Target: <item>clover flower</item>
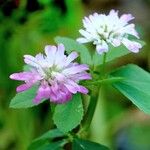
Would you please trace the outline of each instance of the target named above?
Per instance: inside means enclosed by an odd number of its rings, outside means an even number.
[[[128,36],[130,35],[135,37],[135,38],[139,39],[138,33],[136,32],[134,24],[127,23],[135,18],[130,14],[123,14],[120,18],[118,15],[118,11],[113,10],[112,9],[108,15],[95,13],[94,14],[84,18],[83,21],[83,25],[85,29],[80,29],[79,31],[83,37],[77,39],[78,42],[80,43],[84,43],[93,42],[94,45],[96,45],[96,49],[99,54],[101,54],[105,52],[108,52],[109,48],[109,44],[114,45],[112,46],[117,47],[121,45],[122,43],[129,50],[135,53],[139,52],[139,50],[142,46],[141,44],[135,41],[130,40]]]
[[[86,80],[91,79],[91,76],[85,71],[89,70],[88,66],[84,64],[79,64],[75,62],[73,62],[78,56],[79,55],[75,52],[70,53],[67,57],[64,53],[65,49],[63,44],[59,44],[58,47],[49,45],[48,44],[45,48],[45,54],[47,55],[39,54],[38,54],[34,57],[30,55],[25,55],[24,58],[25,63],[29,65],[30,67],[30,71],[28,71],[17,73],[10,75],[10,78],[16,80],[24,81],[25,83],[17,87],[17,92],[21,92],[27,90],[36,84],[39,86],[37,91],[36,96],[33,101],[38,104],[43,98],[46,99],[50,99],[51,102],[58,103],[63,103],[71,99],[72,95],[78,92],[80,92],[84,94],[88,94],[88,90],[85,87],[78,84],[80,80]]]

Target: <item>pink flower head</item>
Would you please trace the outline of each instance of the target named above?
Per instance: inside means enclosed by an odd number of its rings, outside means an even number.
[[[79,55],[75,52],[70,53],[67,57],[64,53],[65,49],[65,48],[63,44],[59,44],[58,47],[49,45],[48,44],[45,48],[45,54],[47,55],[39,54],[38,54],[34,57],[30,55],[25,55],[24,58],[25,63],[29,65],[30,67],[30,71],[15,73],[11,75],[10,76],[11,79],[24,81],[25,83],[17,87],[17,92],[19,92],[27,90],[35,84],[38,84],[39,86],[36,96],[34,100],[35,103],[39,103],[42,99],[50,99],[51,102],[58,103],[63,103],[71,99],[72,95],[78,92],[80,92],[84,94],[88,94],[88,90],[85,87],[78,84],[80,80],[86,80],[91,79],[91,75],[86,72],[90,68],[88,66],[84,64],[80,64],[73,62],[78,56]]]
[[[135,18],[130,14],[123,14],[120,18],[118,15],[118,11],[113,10],[112,9],[108,15],[95,13],[94,14],[84,18],[83,21],[83,23],[84,29],[80,29],[79,31],[80,33],[83,37],[77,39],[78,42],[80,43],[84,43],[93,42],[94,45],[96,45],[96,49],[99,54],[101,54],[105,52],[108,52],[109,48],[109,44],[111,44],[115,47],[117,47],[123,44],[131,51],[135,53],[139,52],[139,49],[143,46],[139,43],[131,40],[130,41],[128,36],[131,35],[138,39],[139,39],[138,33],[136,32],[134,24],[129,24],[129,21],[133,20]]]

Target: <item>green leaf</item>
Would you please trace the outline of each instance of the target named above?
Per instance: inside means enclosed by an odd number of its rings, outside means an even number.
[[[34,86],[27,90],[16,94],[16,95],[11,101],[9,107],[14,108],[27,108],[35,106],[37,105],[34,103],[33,104],[33,99],[35,98],[37,90],[38,90],[38,86],[36,85],[34,85]],[[42,103],[45,99],[40,102]]]
[[[88,50],[84,45],[80,44],[74,40],[70,38],[64,37],[59,37],[59,36],[55,38],[55,42],[58,43],[63,43],[65,47],[68,54],[73,51],[75,51],[79,53],[80,54],[81,62],[87,64],[91,65],[92,63],[91,56]]]
[[[110,48],[108,52],[107,53],[106,62],[108,62],[120,57],[126,55],[130,53],[130,51],[123,45],[122,45],[118,47],[114,47],[111,45],[109,45],[109,49]],[[95,53],[93,56],[92,61],[93,59],[93,64],[96,65],[100,65],[104,62],[103,61],[104,54],[100,55],[96,52]],[[143,45],[144,47],[145,43],[144,41],[136,40],[138,42]]]
[[[65,140],[60,140],[62,141],[52,142],[54,143],[43,142],[43,144],[40,140],[38,144],[37,142],[36,145],[30,145],[28,148],[28,150],[62,150],[62,147],[68,142]]]
[[[122,77],[125,79],[123,80],[112,84],[116,88],[129,99],[140,109],[146,113],[150,114],[150,75],[149,73],[145,71],[141,68],[135,65],[132,64],[121,67],[112,73],[110,74],[114,77],[118,77],[117,76]]]
[[[52,143],[49,143],[49,140],[56,138],[65,136],[65,134],[64,134],[57,129],[52,129],[54,130],[51,130],[45,133],[41,136],[32,141],[32,142],[28,149],[31,150],[41,148],[42,150],[43,146],[45,149],[45,147],[49,147],[50,144],[52,147]],[[60,145],[58,143],[56,144],[57,143],[53,143],[53,147],[54,146]],[[41,147],[42,145],[42,149]]]
[[[59,137],[62,137],[66,135],[57,129],[52,129],[54,130],[51,130],[45,133],[41,136],[37,138],[32,142],[35,142],[41,140],[51,139]]]
[[[41,148],[48,145],[50,143],[48,141],[44,140],[39,140],[39,141],[31,143],[28,147],[28,150],[41,150]]]
[[[63,140],[63,141],[54,142],[46,145],[42,146],[38,149],[36,150],[62,150],[62,148],[66,143],[67,142]]]
[[[94,142],[92,142],[87,140],[79,139],[75,138],[77,139],[74,139],[73,144],[73,148],[71,149],[76,150],[108,150],[110,149],[105,146]]]
[[[83,115],[83,108],[81,96],[80,94],[75,94],[77,95],[74,95],[72,99],[68,102],[64,104],[60,104],[56,106],[53,118],[54,122],[59,130],[65,133],[72,130],[74,128],[81,122]]]

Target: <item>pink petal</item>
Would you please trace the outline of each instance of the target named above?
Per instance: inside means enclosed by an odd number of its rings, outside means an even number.
[[[71,79],[77,82],[81,80],[88,80],[92,79],[91,75],[85,72],[82,72],[84,73],[80,73],[75,75],[70,76]]]
[[[123,39],[122,43],[131,51],[135,53],[139,52],[139,49],[143,47],[142,46],[140,43],[133,41],[131,41],[127,39]]]
[[[79,90],[80,92],[80,87],[77,83],[72,80],[70,80],[68,79],[65,84],[64,84],[69,91],[74,94],[78,92]]]
[[[10,74],[10,78],[14,80],[18,80],[25,81],[32,77],[33,77],[33,73],[31,72],[22,72],[18,73],[15,73],[11,75]]]
[[[74,94],[78,92],[80,92],[84,94],[87,94],[88,92],[88,90],[83,86],[79,85],[75,82],[71,80],[67,80],[67,83],[64,84],[69,91]]]
[[[51,87],[52,91],[50,95],[50,101],[52,102],[59,103],[63,103],[71,99],[72,95],[70,91],[69,93],[69,90],[63,85],[58,85],[60,86],[56,85],[55,84],[55,88],[54,86]]]
[[[121,20],[127,23],[128,22],[134,19],[134,17],[130,14],[123,14],[120,18]]]
[[[79,87],[80,87],[78,91],[79,92],[84,93],[82,94],[87,94],[88,93],[88,89],[83,86],[80,85]]]
[[[78,89],[77,87],[70,84],[64,84],[69,91],[74,94],[77,93]]]
[[[29,87],[30,89],[33,84],[23,84],[19,86],[16,88],[17,93],[18,92],[21,92],[29,89]]]
[[[51,90],[53,93],[57,93],[59,89],[59,87],[57,83],[53,83],[55,84],[51,85]]]
[[[51,89],[50,88],[48,84],[46,85],[41,85],[38,90],[37,93],[37,94],[34,100],[33,101],[33,102],[38,104],[42,99],[46,99],[50,98]]]
[[[52,96],[50,100],[51,102],[60,103],[64,103],[68,101],[72,98],[72,94],[69,92],[65,92],[67,93],[60,91],[59,90],[59,94],[57,94],[57,96],[53,97]]]

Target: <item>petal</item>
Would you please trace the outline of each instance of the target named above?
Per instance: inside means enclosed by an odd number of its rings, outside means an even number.
[[[77,82],[81,80],[88,80],[92,79],[91,75],[85,72],[81,73],[77,73],[79,74],[69,76],[70,80],[71,78],[72,80]]]
[[[64,81],[66,77],[61,73],[57,72],[52,72],[51,74],[53,78],[55,78],[57,81],[62,82]]]
[[[95,35],[96,31],[94,27],[93,28],[93,23],[91,21],[88,17],[85,17],[83,20],[83,24],[86,29],[89,33],[94,33]],[[99,19],[96,20],[99,21]],[[79,30],[79,32],[80,32],[80,31]]]
[[[39,67],[39,65],[35,57],[34,57],[30,55],[24,55],[24,61],[25,63],[34,67]]]
[[[20,92],[27,90],[32,87],[33,84],[23,84],[19,86],[15,89],[17,90],[15,91]]]
[[[59,45],[58,43],[58,45],[57,51],[58,55],[62,56],[60,55],[64,55],[65,48],[64,45],[60,43]]]
[[[54,83],[55,84],[51,85],[51,91],[54,93],[58,93],[59,87],[57,83],[58,82]]]
[[[75,81],[68,79],[64,85],[66,86],[66,87],[70,92],[76,94],[74,93],[78,93],[76,92],[80,90],[80,87]]]
[[[56,46],[47,45],[46,47],[45,45],[45,53],[47,57],[47,60],[49,64],[49,67],[51,67],[54,63],[56,53],[57,49]]]
[[[121,40],[119,39],[113,39],[112,43],[111,44],[115,47],[117,47],[121,45]]]
[[[65,64],[65,66],[68,66],[72,61],[78,57],[78,53],[76,52],[71,52],[67,58]]]
[[[11,75],[10,76],[11,79],[16,80],[25,81],[29,79],[33,76],[33,73],[29,72],[21,72],[19,73],[15,73]]]
[[[130,40],[124,38],[122,42],[127,48],[128,49],[131,51],[135,53],[139,52],[139,49],[143,47],[142,46],[140,43],[134,41],[130,41]]]
[[[72,95],[70,91],[69,93],[69,90],[63,85],[59,85],[59,87],[58,85],[56,90],[56,87],[54,91],[53,89],[50,95],[50,101],[56,103],[63,103],[71,99]],[[55,87],[51,87],[52,89]]]
[[[45,59],[44,55],[40,53],[35,56],[37,62],[38,61],[44,61]]]
[[[80,92],[84,94],[87,94],[88,92],[88,90],[84,87],[80,85],[79,85],[75,82],[72,80],[67,80],[67,83],[64,84],[70,92],[74,94],[78,92]]]
[[[59,44],[56,52],[54,63],[56,65],[59,67],[63,67],[66,57],[64,54],[65,48],[63,44]]]
[[[37,104],[43,99],[47,99],[50,98],[51,89],[50,88],[48,84],[43,85],[42,83],[37,92],[37,94],[34,100],[32,101]]]
[[[83,86],[80,85],[79,87],[80,87],[78,91],[79,92],[84,93],[82,94],[87,94],[88,93],[88,89]]]
[[[127,23],[135,18],[130,14],[123,14],[120,18],[120,20],[125,21],[123,22]]]
[[[117,18],[118,19],[119,18],[118,15],[118,11],[116,11],[112,9],[111,11],[110,9],[109,16],[111,16],[111,17],[116,19]]]
[[[79,30],[79,31],[81,35],[83,35],[86,39],[91,40],[93,39],[92,35],[88,32],[82,29]]]
[[[84,43],[91,42],[85,38],[78,38],[76,41],[80,43]]]
[[[79,88],[70,84],[64,84],[69,91],[74,94],[77,93],[78,89]]]
[[[62,72],[62,73],[67,75],[74,74],[87,70],[89,70],[89,69],[88,65],[82,64],[80,65],[72,66],[69,68],[64,69]]]
[[[56,46],[48,45],[46,45],[45,48],[45,54],[46,54],[48,58],[50,58],[54,55],[55,55],[57,49]]]
[[[108,52],[108,47],[107,43],[103,41],[102,44],[100,44],[96,45],[96,49],[99,55],[100,54],[101,56],[102,53],[107,52]]]
[[[121,29],[120,30],[121,33],[128,34],[132,35],[139,39],[139,36],[136,30],[135,29],[135,25],[134,24],[130,24],[126,26]]]

